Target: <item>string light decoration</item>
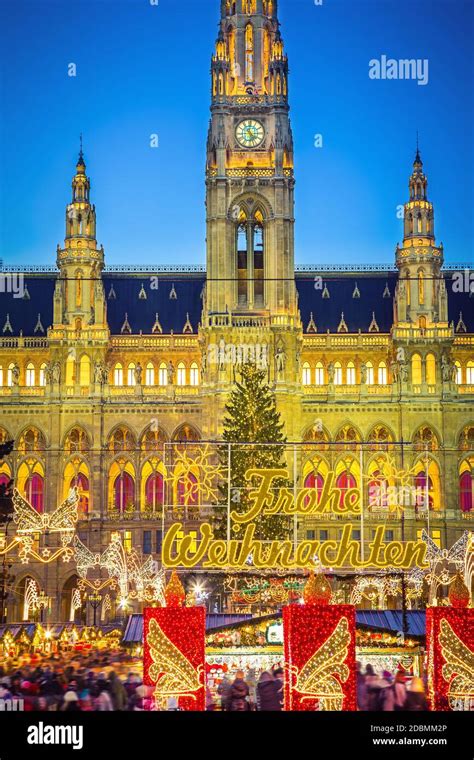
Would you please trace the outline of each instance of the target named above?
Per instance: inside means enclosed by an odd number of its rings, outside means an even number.
[[[281,605],[294,601],[302,596],[305,583],[303,578],[271,578],[250,577],[227,576],[224,581],[224,588],[231,593],[230,601],[234,604],[241,605],[265,604],[272,605]]]
[[[455,577],[454,580],[450,586],[448,598],[451,605],[456,608],[464,608],[468,607],[470,600],[470,594],[468,589],[464,582],[462,575],[458,572]]]
[[[332,595],[332,590],[328,580],[322,572],[315,574],[312,570],[303,591],[304,604],[312,604],[327,605],[331,601]]]
[[[466,530],[456,542],[449,548],[442,549],[438,547],[425,530],[423,529],[421,538],[427,545],[426,560],[429,564],[429,568],[426,573],[426,580],[430,585],[429,602],[432,603],[436,600],[437,592],[439,586],[446,586],[452,583],[455,577],[452,572],[454,565],[455,573],[464,571],[466,560],[470,543],[470,532]]]
[[[351,605],[306,604],[286,606],[283,610],[285,661],[286,676],[285,687],[285,708],[291,711],[301,711],[356,710],[355,653],[355,608]]]
[[[103,569],[108,573],[109,579],[115,579],[118,585],[121,606],[123,610],[127,606],[130,599],[137,599],[141,601],[157,601],[164,605],[164,590],[165,574],[163,568],[158,568],[150,555],[145,559],[134,549],[126,552],[120,533],[116,532],[112,534],[111,541],[102,554],[92,552],[76,535],[73,540],[74,554],[78,575],[85,580],[89,571],[95,568]],[[99,591],[103,586],[99,587],[95,586],[95,590]]]
[[[224,476],[224,467],[212,461],[213,457],[209,444],[205,444],[191,457],[187,450],[174,445],[173,460],[173,472],[167,479],[171,484],[174,492],[181,488],[184,506],[194,506],[200,503],[214,503],[218,498],[219,492],[218,485],[219,479]]]
[[[164,608],[144,608],[144,681],[146,685],[155,687],[154,696],[157,708],[168,709],[169,700],[174,700],[178,708],[185,711],[203,711],[205,707],[205,629],[206,613],[204,607],[168,607]]]
[[[79,500],[79,491],[77,487],[72,487],[69,492],[68,496],[54,512],[48,513],[40,513],[22,496],[18,490],[14,488],[13,497],[14,513],[13,518],[17,526],[17,537],[24,541],[33,543],[34,534],[59,533],[62,545],[65,546],[71,543],[75,532],[75,527],[78,517],[77,507]]]
[[[180,580],[176,570],[174,570],[171,576],[171,578],[165,589],[164,596],[168,607],[180,607],[183,605],[186,596],[184,588]]]
[[[443,607],[428,607],[426,615],[426,637],[428,656],[428,694],[431,709],[435,711],[468,711],[474,709],[474,609],[467,609]]]
[[[402,588],[401,579],[392,575],[387,572],[377,575],[358,576],[352,589],[351,594],[351,604],[358,605],[364,598],[377,606],[378,609],[387,609],[387,597],[396,597],[402,595]],[[406,596],[408,604],[408,608],[411,609],[411,602],[415,599],[420,597],[422,593],[423,587],[424,572],[419,568],[414,568],[407,576]]]

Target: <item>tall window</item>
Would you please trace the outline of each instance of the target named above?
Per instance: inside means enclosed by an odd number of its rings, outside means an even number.
[[[259,210],[255,215],[255,223],[253,227],[253,235],[254,277],[254,301],[256,306],[262,306],[264,301],[264,239],[263,216]]]
[[[79,370],[79,380],[80,386],[85,387],[90,385],[90,374],[91,365],[89,357],[87,355],[83,355],[80,360]]]
[[[428,385],[436,385],[436,360],[434,355],[430,353],[426,358],[426,381]]]
[[[78,510],[80,514],[87,514],[89,509],[89,497],[90,487],[89,480],[85,474],[80,472],[70,481],[70,488],[77,486],[79,493],[79,497]]]
[[[162,362],[159,367],[159,385],[162,386],[166,386],[168,383],[168,376],[167,367],[166,363]]]
[[[247,223],[245,215],[242,213],[237,230],[237,258],[238,280],[238,305],[245,305],[248,300],[248,256],[247,233]]]
[[[324,385],[324,368],[322,363],[318,362],[316,365],[315,372],[315,384],[318,385]]]
[[[0,386],[3,386],[3,368],[4,367],[0,366]]]
[[[151,362],[146,365],[145,382],[146,386],[153,386],[155,382],[155,373],[154,366]]]
[[[309,363],[305,362],[303,366],[302,379],[302,384],[306,386],[312,385],[311,384],[311,369]]]
[[[114,372],[114,385],[118,387],[123,386],[123,369],[122,364],[118,363],[115,365]]]
[[[337,385],[341,385],[342,383],[342,367],[340,363],[336,362],[334,366],[334,384]]]
[[[366,377],[366,381],[367,385],[373,385],[374,383],[374,370],[373,366],[371,362],[367,362],[366,366],[366,370],[367,374]]]
[[[136,366],[134,363],[130,363],[128,366],[127,380],[128,386],[135,386],[136,384],[136,379],[135,372]]]
[[[462,383],[462,369],[461,365],[459,361],[455,361],[455,380],[456,384],[461,385]]]
[[[44,479],[39,473],[33,473],[27,480],[25,486],[25,496],[36,511],[42,513],[44,510]]]
[[[336,482],[336,486],[340,491],[340,504],[342,507],[346,495],[349,490],[353,489],[357,486],[355,477],[350,473],[345,471],[339,475]]]
[[[352,361],[348,363],[346,373],[346,379],[347,385],[355,385],[356,380],[354,363]]]
[[[7,385],[10,387],[14,386],[13,385],[13,370],[15,366],[14,363],[10,363],[8,367],[7,374]]]
[[[469,361],[467,365],[466,372],[466,384],[470,384],[468,385],[474,384],[474,363],[473,361]]]
[[[462,464],[466,469],[460,474],[459,481],[459,500],[460,508],[463,513],[470,512],[473,510],[474,500],[474,468],[471,469],[468,462]]]
[[[424,279],[424,273],[421,269],[418,273],[418,296],[419,304],[423,306],[425,298]]]
[[[34,387],[35,385],[35,369],[33,364],[29,363],[26,368],[26,386],[30,387]]]
[[[114,501],[115,507],[119,512],[123,512],[128,507],[132,506],[134,503],[134,493],[135,485],[132,476],[123,470],[117,477],[114,484]]]
[[[383,385],[387,384],[387,368],[385,362],[380,362],[378,368],[378,383],[379,385]]]
[[[254,37],[252,24],[248,23],[246,27],[245,32],[245,78],[247,82],[253,82],[254,78]]]
[[[180,362],[178,365],[177,370],[177,385],[180,386],[185,386],[186,384],[186,368],[184,363]]]
[[[198,386],[199,384],[199,369],[197,364],[196,363],[192,363],[190,369],[190,385],[193,386]]]
[[[40,367],[39,376],[39,385],[42,387],[46,386],[46,367],[47,367],[46,363],[42,363]]]
[[[422,362],[420,354],[414,353],[411,360],[412,376],[412,385],[420,385],[422,382]]]
[[[148,477],[145,488],[146,506],[154,511],[164,503],[164,483],[163,476],[159,473],[156,472]]]

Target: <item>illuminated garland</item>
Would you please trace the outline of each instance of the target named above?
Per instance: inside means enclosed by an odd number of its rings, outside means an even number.
[[[426,615],[426,628],[428,659],[428,691],[431,709],[444,711],[455,710],[472,710],[474,706],[474,609],[461,609],[441,607],[428,607]]]
[[[285,689],[285,705],[287,710],[356,710],[355,673],[355,608],[350,605],[326,605],[306,604],[288,606],[283,609],[285,657],[287,674]]]
[[[206,615],[204,607],[185,608],[181,607],[170,607],[166,608],[145,608],[144,613],[144,681],[147,685],[155,687],[154,696],[159,709],[168,709],[170,699],[182,710],[204,710],[205,704],[204,676],[205,668],[205,621]]]

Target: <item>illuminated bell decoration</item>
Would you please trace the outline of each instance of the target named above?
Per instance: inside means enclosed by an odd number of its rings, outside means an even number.
[[[186,597],[185,591],[176,570],[173,570],[170,580],[165,589],[165,596],[167,607],[181,607]]]
[[[319,573],[316,575],[311,571],[309,578],[304,588],[303,597],[305,604],[328,605],[332,597],[332,591],[329,582],[323,573]]]
[[[455,577],[455,578],[450,587],[449,594],[449,600],[452,607],[459,608],[466,608],[469,606],[470,598],[470,594],[468,589],[464,582],[462,575],[458,572]]]

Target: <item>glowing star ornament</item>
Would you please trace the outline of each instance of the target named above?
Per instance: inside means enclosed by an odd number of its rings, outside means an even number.
[[[165,597],[167,607],[181,607],[185,601],[186,595],[182,584],[176,570],[174,570],[171,576],[170,580],[165,589],[164,595]]]
[[[461,574],[459,571],[456,575],[454,580],[450,586],[449,593],[448,595],[451,606],[455,608],[465,608],[469,606],[470,598],[470,594]]]

